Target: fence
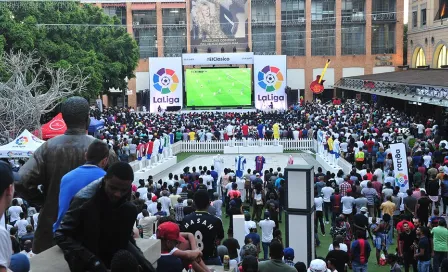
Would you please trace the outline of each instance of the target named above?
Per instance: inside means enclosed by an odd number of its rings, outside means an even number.
[[[290,139],[272,140],[265,140],[261,141],[248,139],[250,140],[245,140],[225,141],[221,140],[217,141],[183,141],[177,142],[172,145],[172,150],[173,154],[177,154],[182,152],[193,153],[208,153],[223,152],[225,146],[260,146],[260,148],[264,145],[274,145],[278,144],[283,146],[284,150],[291,151],[312,150],[316,150],[316,141],[313,139],[304,139],[294,140]],[[261,154],[263,152],[261,148],[260,150]]]

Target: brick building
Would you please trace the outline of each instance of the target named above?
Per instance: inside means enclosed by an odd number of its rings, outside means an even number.
[[[334,97],[332,85],[342,77],[394,71],[396,66],[402,65],[403,53],[403,1],[390,0],[250,0],[247,25],[248,48],[256,54],[287,54],[287,85],[297,92],[297,97],[302,95],[309,101],[313,96],[308,86],[322,70],[327,59],[331,59],[331,64],[325,76],[325,87],[329,89],[322,94],[327,98]],[[137,92],[149,89],[148,57],[168,57],[179,56],[184,52],[192,52],[190,29],[191,15],[189,11],[191,1],[171,0],[138,0],[123,2],[112,0],[86,0],[85,2],[92,3],[103,8],[105,13],[118,17],[137,41],[141,57],[136,72],[136,78],[129,80],[128,105],[137,107]],[[119,104],[120,96],[105,98],[105,103],[110,105]]]

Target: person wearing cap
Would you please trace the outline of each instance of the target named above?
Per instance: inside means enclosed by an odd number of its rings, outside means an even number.
[[[32,156],[19,171],[20,179],[16,184],[16,190],[19,195],[26,200],[42,207],[40,214],[33,244],[33,250],[36,254],[48,249],[54,245],[53,236],[53,225],[56,221],[58,217],[60,183],[63,176],[72,170],[82,165],[86,162],[86,152],[89,146],[95,139],[91,136],[85,134],[90,122],[89,113],[90,109],[88,101],[81,97],[76,96],[69,98],[62,103],[62,115],[67,128],[64,134],[49,140],[43,144],[34,152]],[[118,160],[116,155],[112,149],[109,152],[108,164],[110,165]],[[40,186],[44,187],[42,191],[37,189]]]
[[[314,259],[316,260],[312,260],[309,267],[307,271],[310,272],[331,272],[328,268],[327,270],[327,266],[326,262],[320,259]]]
[[[283,250],[284,259],[284,263],[292,267],[294,267],[295,263],[294,262],[295,255],[294,254],[294,249],[288,247]]]
[[[155,194],[153,197],[152,195],[151,201],[152,201],[148,206],[148,212],[153,215],[158,212],[157,207],[158,202],[158,198]]]
[[[284,250],[283,245],[279,242],[275,240],[269,245],[269,253],[270,259],[265,261],[259,262],[258,269],[259,272],[274,272],[278,271],[287,272],[297,272],[297,271],[294,267],[287,264],[283,262]]]
[[[135,240],[131,236],[138,212],[136,206],[130,201],[131,187],[134,177],[133,168],[127,163],[119,162],[111,165],[104,177],[93,182],[80,191],[73,199],[59,227],[54,234],[54,240],[63,252],[71,271],[107,271],[110,267],[114,254],[120,250],[128,250],[137,260],[144,271],[154,271],[152,266],[135,244]]]

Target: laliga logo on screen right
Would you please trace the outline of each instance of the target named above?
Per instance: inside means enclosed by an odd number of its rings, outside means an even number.
[[[258,85],[268,93],[278,91],[283,84],[284,78],[279,68],[272,66],[265,66],[262,70],[258,72]],[[278,96],[273,94],[268,94],[266,95],[258,95],[257,99],[260,101],[271,101],[276,102],[285,100],[285,96],[283,95]]]
[[[167,95],[162,97],[153,97],[153,103],[159,104],[162,103],[175,104],[181,102],[177,96],[176,98],[170,97],[168,95],[175,92],[178,86],[179,82],[178,77],[173,69],[161,68],[153,76],[153,81],[154,85],[153,85],[156,90],[162,94]]]

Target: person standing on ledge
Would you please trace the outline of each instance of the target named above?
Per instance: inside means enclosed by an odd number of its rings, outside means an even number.
[[[62,105],[62,115],[67,127],[66,132],[62,135],[49,140],[39,147],[26,164],[19,170],[20,181],[16,181],[15,188],[19,195],[30,203],[42,206],[39,217],[33,245],[33,252],[37,254],[42,252],[53,246],[53,223],[56,222],[58,215],[60,183],[63,176],[67,173],[85,163],[85,154],[89,145],[96,139],[86,134],[90,122],[89,113],[90,108],[87,100],[81,97],[70,97]],[[111,148],[109,155],[109,164],[114,163],[118,159]]]

